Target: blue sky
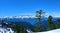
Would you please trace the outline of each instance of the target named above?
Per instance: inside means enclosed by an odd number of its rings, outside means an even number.
[[[35,15],[35,13],[36,11],[41,9],[41,10],[45,11],[47,15],[58,16],[60,16],[59,13],[60,15],[60,0],[0,0],[0,16],[13,16],[26,15]]]

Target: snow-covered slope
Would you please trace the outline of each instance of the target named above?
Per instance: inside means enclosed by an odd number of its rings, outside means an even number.
[[[6,28],[0,28],[0,33],[14,33],[14,30],[13,32],[11,28],[4,29]]]

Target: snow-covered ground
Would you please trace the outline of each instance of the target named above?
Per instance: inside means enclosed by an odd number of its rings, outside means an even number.
[[[56,30],[52,30],[43,32],[34,32],[37,33],[60,33],[60,29],[54,29]]]
[[[0,28],[0,33],[14,33],[14,30],[13,32],[11,28],[4,29],[6,28]]]
[[[43,32],[32,32],[31,30],[27,30],[28,33],[60,33],[60,29],[54,29],[56,30],[52,30]],[[8,29],[0,28],[0,33],[3,33],[1,32],[6,33],[14,33],[14,31],[12,31],[9,27]],[[9,29],[10,29],[10,30],[9,31]]]

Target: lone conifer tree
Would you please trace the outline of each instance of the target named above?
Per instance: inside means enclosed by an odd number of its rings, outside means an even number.
[[[38,29],[39,27],[38,32],[40,30],[41,31],[42,30],[41,26],[42,28],[43,24],[41,21],[41,19],[45,14],[43,13],[46,13],[42,10],[38,10],[40,11],[36,11],[36,19],[38,23],[38,27],[37,25]]]
[[[52,16],[49,16],[48,19],[48,23],[49,25],[48,30],[51,30],[56,28],[56,27],[52,20]]]
[[[40,11],[36,11],[36,17],[38,22],[41,22],[41,18],[44,17],[45,13],[45,12],[42,11],[44,10],[38,10]]]

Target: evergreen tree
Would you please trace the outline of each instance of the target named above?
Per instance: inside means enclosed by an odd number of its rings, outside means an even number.
[[[36,30],[34,31],[39,30],[37,31],[41,30],[39,31],[43,30],[40,28],[44,25],[41,23],[41,18],[43,18],[45,14],[43,13],[46,13],[42,11],[44,10],[38,10],[40,11],[36,11],[36,19],[38,23],[38,27],[37,25],[38,28],[34,29]]]
[[[52,20],[52,16],[49,16],[48,19],[48,23],[49,25],[48,30],[51,30],[56,28],[56,27]]]

